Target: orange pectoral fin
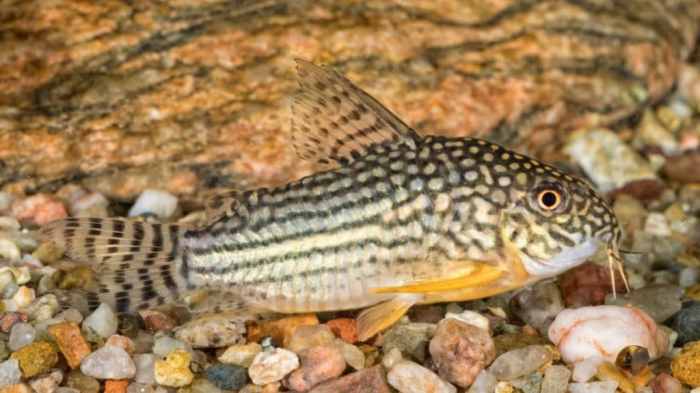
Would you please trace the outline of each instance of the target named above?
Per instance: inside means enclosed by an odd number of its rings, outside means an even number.
[[[375,305],[362,311],[358,317],[358,337],[359,341],[365,341],[385,329],[389,327],[399,320],[406,313],[410,307],[418,301],[420,297],[413,295],[398,295],[397,297]]]
[[[374,288],[369,291],[379,294],[390,293],[427,293],[453,291],[487,285],[494,282],[500,278],[504,273],[501,269],[481,262],[470,262],[464,262],[471,268],[463,270],[456,275],[452,274],[451,277],[436,278],[398,286]]]

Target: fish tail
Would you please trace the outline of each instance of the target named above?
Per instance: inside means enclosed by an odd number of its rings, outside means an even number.
[[[135,310],[152,308],[176,300],[188,288],[181,244],[185,230],[182,226],[167,224],[149,223],[131,220],[107,218],[69,218],[50,223],[41,229],[41,235],[44,240],[52,241],[65,250],[65,255],[73,260],[89,264],[95,270],[95,284],[85,290],[84,296],[75,296],[73,301],[80,302],[82,306],[77,309],[85,308],[85,301],[90,311],[103,302],[108,304],[118,312],[130,312]]]

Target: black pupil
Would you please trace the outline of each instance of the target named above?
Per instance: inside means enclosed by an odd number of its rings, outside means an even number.
[[[544,206],[550,208],[555,206],[557,202],[557,197],[555,193],[550,191],[549,191],[542,193],[541,201]]]

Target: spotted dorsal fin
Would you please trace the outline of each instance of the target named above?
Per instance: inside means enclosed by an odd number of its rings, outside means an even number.
[[[419,135],[380,103],[337,72],[320,67],[306,61],[297,59],[297,66],[300,88],[292,103],[292,142],[298,156],[303,159],[325,167],[331,167],[349,162],[365,153],[374,146],[390,142],[403,143],[414,148]]]

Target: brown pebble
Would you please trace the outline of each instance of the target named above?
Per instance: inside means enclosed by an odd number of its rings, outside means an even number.
[[[355,319],[347,318],[339,318],[328,321],[326,324],[337,337],[348,343],[353,344],[357,342],[358,338],[357,326],[357,322]]]
[[[63,322],[50,326],[48,329],[49,334],[54,338],[61,352],[66,359],[69,366],[73,369],[79,367],[81,362],[84,357],[90,354],[91,350],[90,346],[82,335],[80,328],[75,322]]]
[[[104,393],[126,393],[129,382],[128,380],[107,380],[105,383]]]
[[[319,321],[315,314],[302,314],[288,317],[276,320],[248,323],[246,326],[248,342],[258,342],[267,336],[272,337],[273,341],[279,345],[287,347],[289,341],[297,328],[301,326],[307,326],[318,325]]]
[[[654,393],[681,393],[683,389],[681,382],[667,373],[660,373],[651,381],[649,385]]]
[[[299,355],[300,359],[301,367],[291,373],[285,381],[285,386],[292,390],[302,392],[307,391],[320,383],[340,376],[346,368],[346,363],[341,352],[337,346],[316,346],[302,351]]]
[[[358,371],[339,378],[322,383],[311,390],[310,393],[390,393],[391,391],[386,381],[385,375],[381,366],[375,366],[373,367]]]
[[[609,271],[607,267],[602,266],[589,262],[587,262],[563,274],[560,278],[559,283],[565,303],[568,307],[579,307],[603,304],[607,294],[612,293],[612,289]],[[624,283],[616,271],[615,278],[617,293],[623,293],[625,290]]]
[[[672,157],[668,157],[663,168],[663,173],[670,179],[683,183],[700,183],[700,171],[697,169],[700,168],[700,151],[694,151],[690,153]]]
[[[175,320],[164,313],[159,311],[153,310],[144,310],[139,312],[139,313],[143,320],[146,328],[147,329],[152,332],[165,331],[170,331],[174,329],[177,324]]]
[[[24,199],[19,199],[12,204],[12,215],[19,221],[41,226],[55,220],[61,219],[67,217],[67,212],[63,203],[58,200],[54,197],[48,194],[37,194]]]
[[[3,314],[0,320],[0,330],[5,333],[9,333],[15,324],[21,322],[27,322],[28,316],[25,314],[17,312],[9,312]]]

